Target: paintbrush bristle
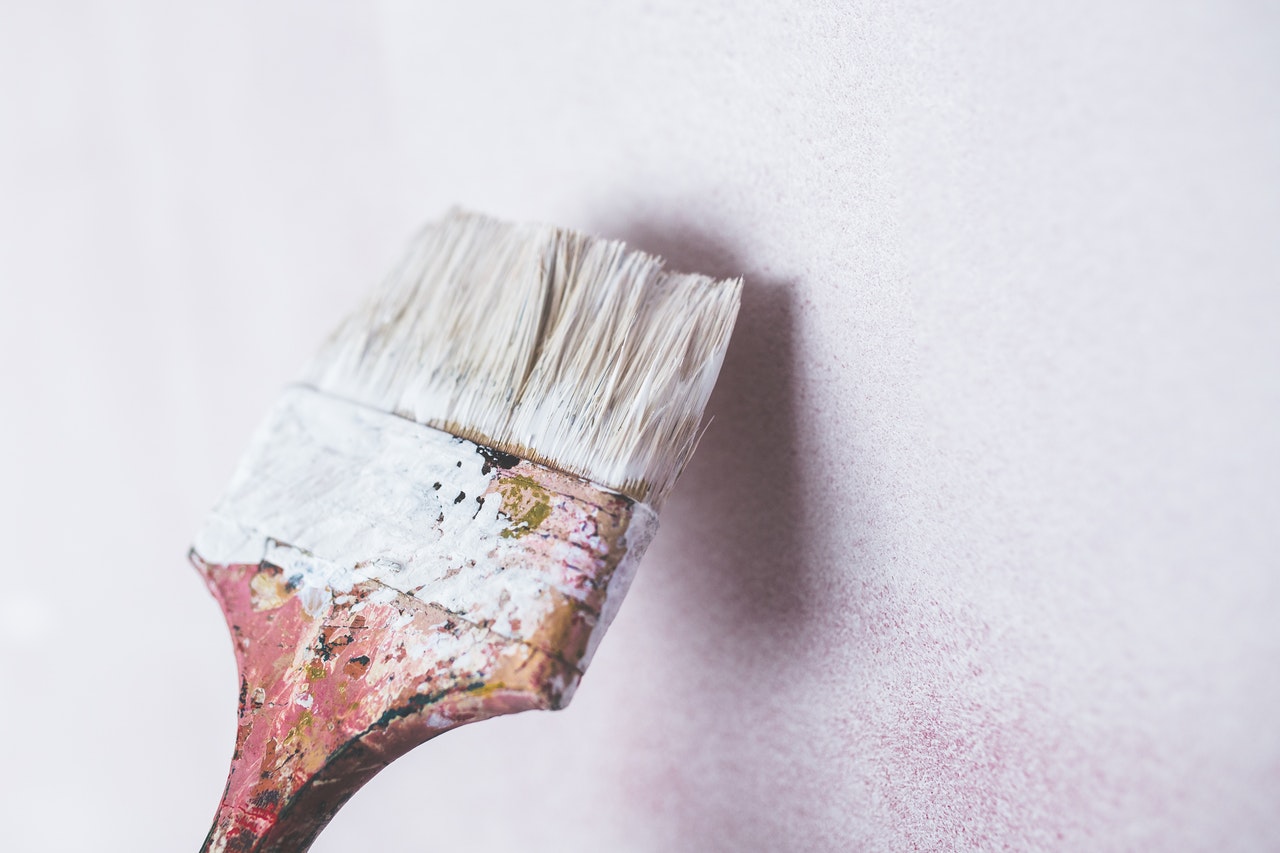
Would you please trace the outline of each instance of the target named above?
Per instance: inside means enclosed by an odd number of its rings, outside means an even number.
[[[313,363],[307,378],[317,388],[579,476],[657,507],[694,451],[703,413],[719,370],[739,306],[741,281],[663,271],[661,259],[629,249],[621,242],[598,239],[546,225],[511,224],[457,210],[421,232],[404,261],[378,292],[337,330]]]

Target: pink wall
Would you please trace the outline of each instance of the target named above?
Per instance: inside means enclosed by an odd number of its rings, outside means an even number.
[[[235,677],[220,615],[182,554],[268,402],[362,289],[382,275],[415,225],[457,201],[501,215],[545,219],[628,239],[687,268],[748,277],[744,309],[701,451],[668,505],[662,532],[573,706],[565,712],[504,719],[451,734],[396,764],[347,806],[315,850],[1263,850],[1280,844],[1279,430],[1280,16],[1256,3],[966,3],[560,2],[464,11],[417,3],[11,4],[0,10],[0,189],[0,540],[7,544],[0,626],[10,682],[0,713],[5,850],[177,850],[198,848],[220,791],[233,735]]]

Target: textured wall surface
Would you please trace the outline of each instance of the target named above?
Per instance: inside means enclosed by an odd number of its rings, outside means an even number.
[[[236,679],[221,616],[183,554],[262,413],[339,317],[387,269],[415,225],[457,202],[505,216],[556,220],[667,254],[675,267],[747,276],[744,312],[712,407],[716,416],[617,623],[568,711],[497,720],[445,736],[392,767],[351,801],[314,849],[406,851],[1266,850],[1280,846],[1280,428],[1280,17],[1270,3],[559,2],[543,3],[3,4],[0,24],[0,539],[5,545],[0,630],[7,670],[0,712],[0,819],[7,851],[196,850],[214,811],[233,738]]]

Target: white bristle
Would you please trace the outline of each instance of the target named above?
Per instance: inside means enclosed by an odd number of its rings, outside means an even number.
[[[547,226],[510,224],[456,210],[421,233],[402,265],[366,305],[347,320],[324,347],[309,371],[308,381],[320,389],[558,468],[658,506],[694,450],[702,415],[718,373],[738,309],[742,281],[664,272],[660,258],[628,250],[621,242],[602,240]]]

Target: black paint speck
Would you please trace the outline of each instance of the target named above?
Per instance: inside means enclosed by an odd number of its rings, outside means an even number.
[[[457,504],[464,500],[466,496],[464,492],[460,491],[458,495],[453,502]]]
[[[278,791],[271,789],[267,789],[256,794],[251,801],[253,805],[259,808],[269,810],[274,810],[278,805],[280,796]]]
[[[495,467],[509,470],[521,461],[517,456],[492,448],[477,445],[476,450],[485,460],[482,469],[482,474],[488,474]]]

